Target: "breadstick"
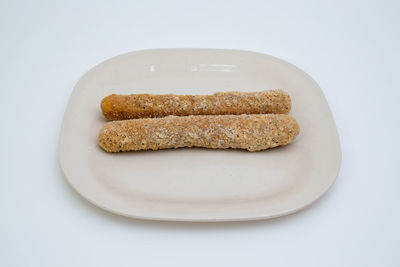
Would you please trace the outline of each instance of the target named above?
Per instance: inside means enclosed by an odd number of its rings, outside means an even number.
[[[98,138],[98,143],[105,151],[110,152],[149,150],[155,150],[173,148],[189,147],[220,148],[224,149],[226,148],[245,149],[249,151],[257,151],[284,145],[291,143],[299,132],[299,127],[295,119],[287,115],[279,114],[263,114],[261,115],[219,115],[189,116],[170,116],[162,118],[149,118],[107,122],[100,131]]]
[[[182,116],[195,115],[227,115],[250,114],[265,114],[269,113],[276,114],[288,114],[291,108],[291,100],[289,94],[281,90],[264,90],[266,91],[244,93],[246,92],[222,92],[211,95],[176,95],[172,94],[164,95],[137,94],[125,95],[117,95],[113,94],[104,98],[101,103],[101,108],[104,116],[110,120],[118,120],[133,119],[149,117],[162,117],[170,115]]]

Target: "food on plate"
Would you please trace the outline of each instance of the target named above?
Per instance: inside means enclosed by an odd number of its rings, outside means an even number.
[[[221,92],[210,95],[176,95],[172,94],[160,95],[142,94],[120,95],[113,94],[106,97],[101,101],[101,107],[103,115],[110,120],[122,120],[153,117],[162,117],[170,115],[180,116],[197,115],[228,115],[251,114],[288,114],[291,108],[291,100],[289,94],[282,90],[278,89],[276,90],[267,90],[256,92]]]
[[[224,149],[228,148],[243,149],[250,151],[258,151],[288,144],[293,141],[299,133],[299,126],[296,120],[292,117],[282,114],[268,114],[244,115],[211,115],[169,116],[161,118],[147,118],[107,122],[102,128],[98,136],[98,143],[101,148],[108,152],[151,150],[188,147],[199,147],[217,149]]]

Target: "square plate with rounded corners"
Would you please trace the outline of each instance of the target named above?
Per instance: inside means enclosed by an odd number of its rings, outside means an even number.
[[[248,51],[213,49],[157,49],[133,52],[112,58],[98,65],[85,74],[75,86],[67,106],[60,136],[59,157],[61,167],[67,180],[82,196],[92,203],[111,212],[136,218],[183,221],[229,221],[273,218],[295,212],[311,204],[324,194],[333,183],[339,171],[341,159],[340,143],[332,114],[321,90],[314,80],[298,68],[284,61],[268,55]],[[183,94],[209,94],[219,91],[253,91],[282,88],[290,93],[293,103],[290,115],[295,117],[299,123],[301,132],[295,141],[287,146],[254,153],[238,150],[213,150],[192,148],[169,150],[106,154],[97,144],[97,134],[106,121],[101,114],[100,103],[102,98],[112,93],[121,94],[141,93],[162,94],[168,93]]]

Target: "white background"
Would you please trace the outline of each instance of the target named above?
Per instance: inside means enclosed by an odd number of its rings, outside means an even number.
[[[400,266],[400,121],[399,117],[400,5],[398,1],[136,1],[4,1],[0,2],[0,113],[1,119],[0,146],[0,266],[279,266]],[[294,215],[268,221],[233,223],[168,223],[134,220],[112,215],[89,204],[72,190],[60,172],[57,153],[59,132],[65,108],[73,86],[86,71],[103,60],[129,51],[163,47],[198,47],[243,49],[266,53],[286,60],[305,70],[318,82],[325,94],[334,115],[341,140],[343,159],[341,170],[336,183],[322,199],[309,208]]]

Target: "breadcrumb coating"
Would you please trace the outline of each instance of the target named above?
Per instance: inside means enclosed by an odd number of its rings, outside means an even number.
[[[170,115],[182,116],[195,115],[228,115],[251,114],[288,114],[291,108],[291,100],[289,94],[282,90],[279,89],[275,90],[266,90],[258,92],[221,92],[210,95],[176,95],[172,94],[162,95],[141,94],[121,95],[112,94],[104,98],[101,103],[101,108],[104,116],[110,120],[121,120],[142,118],[155,117],[162,117]]]
[[[264,114],[260,115],[224,115],[184,116],[169,116],[161,118],[148,118],[109,122],[104,125],[98,136],[98,143],[101,148],[108,152],[151,150],[165,149],[187,147],[199,147],[217,149],[224,149],[228,148],[241,149],[245,149],[249,151],[258,151],[288,144],[293,141],[299,133],[299,126],[296,120],[292,117],[282,114]]]

